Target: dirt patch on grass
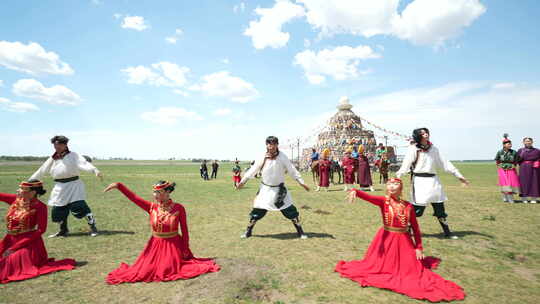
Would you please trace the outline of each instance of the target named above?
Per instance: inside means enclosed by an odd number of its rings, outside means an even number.
[[[272,272],[270,267],[256,264],[253,262],[243,259],[218,259],[217,262],[221,267],[220,272],[207,274],[198,278],[187,281],[178,291],[178,294],[169,302],[174,303],[224,303],[228,304],[247,303],[287,303],[287,296],[280,291],[281,283],[279,276]]]
[[[518,266],[514,267],[513,268],[514,272],[520,276],[522,278],[531,281],[537,281],[537,271],[528,268],[520,267],[516,267]]]

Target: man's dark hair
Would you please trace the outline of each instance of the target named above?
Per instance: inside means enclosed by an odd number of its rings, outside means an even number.
[[[279,142],[277,137],[273,136],[268,136],[266,139],[266,144],[278,144]]]
[[[61,135],[57,135],[50,139],[52,144],[57,143],[62,144],[66,144],[70,141],[69,140],[66,136]]]
[[[412,135],[413,139],[417,146],[420,145],[422,137],[421,132],[422,131],[426,132],[426,133],[430,134],[429,130],[426,128],[418,128],[413,130],[413,134]]]

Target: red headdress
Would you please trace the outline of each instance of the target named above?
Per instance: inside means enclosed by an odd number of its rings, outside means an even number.
[[[166,182],[160,184],[156,184],[153,186],[153,190],[159,191],[160,190],[166,189],[168,187],[172,185],[172,183],[168,181],[164,181]]]
[[[41,187],[43,186],[43,183],[41,181],[37,181],[33,182],[24,181],[19,184],[19,187],[24,189],[25,188],[32,189],[30,188]]]
[[[511,140],[508,138],[508,134],[506,133],[504,133],[503,136],[504,137],[503,142],[502,140],[503,145],[510,142],[511,144]]]

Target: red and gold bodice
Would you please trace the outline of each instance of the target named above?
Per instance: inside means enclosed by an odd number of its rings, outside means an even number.
[[[26,232],[36,230],[38,223],[36,213],[37,215],[37,204],[40,204],[36,199],[32,200],[28,203],[25,203],[20,197],[13,202],[8,210],[6,217],[5,217],[8,233],[13,234]]]
[[[163,233],[170,232],[178,232],[178,229],[180,217],[180,205],[169,201],[169,203],[165,205],[161,205],[153,202],[149,212],[150,218],[150,223],[153,232]]]
[[[331,164],[330,160],[326,159],[322,159],[318,161],[319,169],[319,171],[328,171],[330,168]]]
[[[342,167],[347,170],[353,170],[355,165],[355,159],[354,159],[350,157],[344,157],[342,160]]]
[[[381,209],[383,217],[383,222],[384,226],[398,228],[408,228],[410,220],[410,216],[412,205],[409,203],[402,200],[397,200],[387,196],[385,201]]]

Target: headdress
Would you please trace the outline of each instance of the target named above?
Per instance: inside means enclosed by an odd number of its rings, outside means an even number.
[[[511,141],[508,137],[508,133],[504,133],[503,136],[503,142],[502,140],[503,145],[507,143],[511,143]]]

